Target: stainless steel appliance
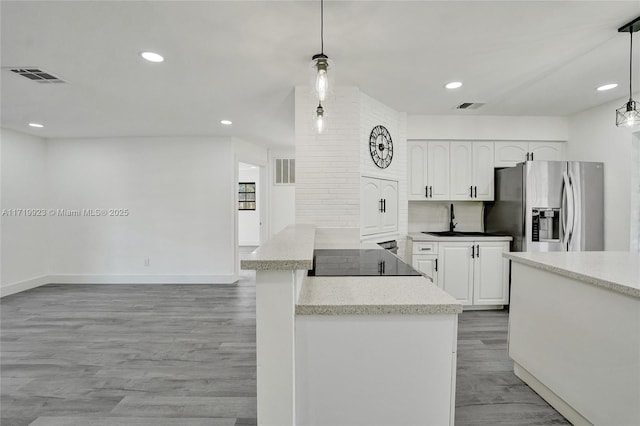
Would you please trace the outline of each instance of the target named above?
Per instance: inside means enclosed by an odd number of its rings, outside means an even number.
[[[506,234],[513,236],[512,251],[597,251],[604,250],[604,207],[603,162],[528,161],[509,168],[495,170],[495,201],[485,205],[485,231]]]

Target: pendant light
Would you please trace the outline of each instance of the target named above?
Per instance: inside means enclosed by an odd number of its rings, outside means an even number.
[[[629,68],[629,100],[621,107],[616,110],[616,126],[620,127],[621,126],[631,127],[640,123],[640,113],[637,108],[637,104],[632,97],[632,85],[633,41],[633,33],[640,30],[640,17],[618,29],[618,32],[630,32],[630,45]]]
[[[316,130],[318,134],[322,134],[324,130],[325,126],[325,116],[324,109],[321,104],[320,102],[316,110],[316,117],[315,122]]]
[[[321,53],[313,55],[312,60],[314,66],[316,70],[315,89],[319,102],[324,102],[327,96],[329,85],[328,77],[329,59],[324,53],[323,49],[324,45],[323,35],[324,17],[324,0],[321,0],[321,26],[320,30],[321,46]]]

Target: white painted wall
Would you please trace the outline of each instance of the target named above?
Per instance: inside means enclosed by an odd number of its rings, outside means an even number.
[[[49,181],[48,207],[59,209],[129,209],[127,217],[49,217],[48,238],[48,272],[67,282],[117,282],[121,281],[144,282],[230,282],[234,281],[234,214],[236,182],[234,145],[232,141],[210,138],[175,138],[76,139],[48,141]],[[150,266],[145,266],[145,258],[150,259]]]
[[[296,222],[295,216],[296,210],[296,188],[295,184],[275,184],[275,171],[274,160],[277,158],[295,158],[295,150],[269,150],[269,167],[267,168],[269,185],[268,190],[269,203],[268,210],[268,225],[269,230],[268,234],[269,238],[282,230],[287,226]],[[296,160],[296,181],[300,171],[298,162]]]
[[[458,115],[408,115],[407,139],[476,140],[515,140],[566,141],[568,137],[568,119],[564,117],[512,116],[491,116],[469,115],[461,111]]]
[[[47,144],[43,139],[5,129],[0,129],[1,185],[1,209],[46,209],[47,166],[46,162]],[[22,290],[42,284],[38,282],[46,275],[46,235],[47,217],[1,215],[1,239],[0,284],[3,294],[11,293],[10,288]]]
[[[604,161],[605,195],[605,250],[627,250],[631,248],[637,250],[637,236],[630,238],[632,216],[637,233],[638,205],[634,206],[634,215],[632,211],[631,199],[637,200],[639,187],[637,183],[632,187],[632,170],[636,171],[640,169],[638,155],[633,156],[633,145],[638,144],[639,134],[634,139],[633,132],[639,129],[619,128],[615,126],[615,110],[621,106],[626,100],[621,100],[584,111],[569,118],[569,138],[567,146],[567,159],[582,161]],[[635,241],[636,247],[631,247],[631,241]]]
[[[256,210],[238,210],[238,244],[241,246],[255,246],[260,245],[261,221],[261,211],[262,207],[261,198],[262,194],[261,191],[260,170],[258,166],[254,166],[244,163],[240,163],[238,177],[239,182],[256,182]]]

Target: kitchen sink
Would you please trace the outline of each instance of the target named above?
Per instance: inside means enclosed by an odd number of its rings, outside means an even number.
[[[480,232],[474,232],[452,231],[436,231],[434,232],[422,232],[422,233],[430,235],[448,237],[459,237],[480,236],[503,236],[499,234]]]

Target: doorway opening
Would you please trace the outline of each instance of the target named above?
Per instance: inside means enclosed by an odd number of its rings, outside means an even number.
[[[254,164],[239,162],[238,166],[237,199],[237,237],[239,258],[242,259],[257,248],[262,242],[263,204],[261,167]]]

